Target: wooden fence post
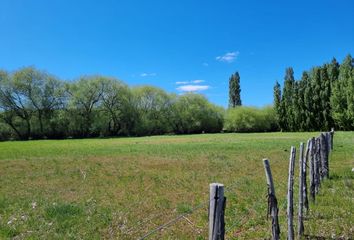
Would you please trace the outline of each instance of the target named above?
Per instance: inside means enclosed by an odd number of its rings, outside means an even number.
[[[330,153],[332,149],[331,144],[331,133],[330,132],[326,132],[325,134],[327,142],[328,156],[329,154]]]
[[[315,142],[315,138],[311,138],[310,141],[310,170],[309,174],[310,178],[310,194],[313,201],[315,201],[315,186],[316,188],[315,180],[316,176],[315,175],[315,147],[316,149]]]
[[[333,144],[334,132],[334,128],[331,128],[330,134],[331,136],[331,150],[333,150]]]
[[[291,149],[290,157],[289,162],[289,166],[288,185],[287,204],[287,208],[288,228],[288,240],[292,240],[294,239],[294,235],[293,216],[293,194],[294,176],[294,172],[296,153],[296,148],[292,146]]]
[[[217,183],[214,183],[210,184],[210,191],[209,214],[209,240],[224,240],[225,231],[224,210],[225,212],[226,199],[224,196],[224,185],[222,184]]]
[[[304,232],[303,217],[303,197],[304,179],[303,172],[304,174],[303,167],[304,167],[303,160],[304,145],[301,141],[300,145],[299,158],[299,197],[298,216],[298,234],[300,238],[302,236]]]
[[[270,214],[272,218],[272,240],[277,240],[279,239],[280,231],[278,217],[278,210],[277,201],[275,193],[275,189],[274,185],[270,166],[269,161],[268,159],[263,159],[266,177],[268,188],[268,215]]]
[[[311,149],[310,143],[311,145],[311,141],[310,138],[307,142],[305,154],[305,156],[303,159],[303,201],[306,212],[307,214],[309,210],[308,197],[307,178],[307,172],[308,160],[310,152],[310,147]]]
[[[320,150],[321,158],[321,164],[322,170],[321,179],[328,178],[329,178],[329,172],[328,165],[329,167],[328,160],[328,153],[327,155],[328,150],[327,147],[328,145],[325,134],[323,133],[320,134],[321,148],[321,152]]]
[[[317,138],[315,140],[315,162],[314,166],[315,178],[315,193],[318,194],[320,185],[321,164],[320,155],[320,140],[321,139]]]

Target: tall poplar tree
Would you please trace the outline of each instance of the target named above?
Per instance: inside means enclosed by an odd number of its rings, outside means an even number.
[[[352,115],[350,109],[353,103],[352,98],[353,95],[351,87],[353,79],[352,75],[353,69],[353,60],[351,56],[352,55],[348,55],[340,66],[339,71],[338,79],[333,85],[332,93],[331,98],[332,116],[336,123],[339,128],[345,130],[353,129],[354,125]]]
[[[320,94],[321,100],[322,116],[323,122],[321,126],[321,130],[329,130],[332,126],[333,128],[333,121],[331,115],[330,97],[331,95],[331,84],[330,79],[328,75],[328,67],[329,67],[326,63],[321,69],[321,90]]]
[[[340,66],[336,59],[334,57],[329,65],[328,63],[327,70],[327,71],[331,84],[332,86],[334,82],[338,79],[339,71],[339,66]]]
[[[294,128],[293,106],[293,100],[292,102],[294,85],[295,84],[294,73],[293,69],[290,67],[286,69],[286,71],[282,97],[282,104],[281,108],[284,109],[284,120],[283,118],[284,124],[284,130],[292,131]]]
[[[229,107],[231,107],[233,108],[237,106],[241,106],[242,105],[240,93],[241,93],[240,82],[240,77],[238,72],[237,71],[234,75],[233,73],[229,79]]]
[[[300,121],[300,106],[298,105],[298,101],[299,95],[298,97],[299,91],[299,82],[297,81],[295,81],[293,86],[292,101],[292,127],[291,131],[296,131],[299,129]]]
[[[297,98],[298,114],[298,120],[297,118],[298,124],[298,129],[296,130],[305,131],[306,127],[305,115],[306,115],[305,96],[306,83],[302,78],[299,82],[298,80],[298,94]]]
[[[292,68],[287,68],[285,75],[283,89],[281,93],[279,90],[279,82],[274,87],[274,106],[281,129],[287,131],[309,131],[328,130],[332,127],[344,130],[354,130],[354,60],[349,54],[344,61],[340,65],[334,57],[331,62],[319,67],[315,67],[308,71],[303,72],[301,80],[295,81]],[[281,101],[277,100],[281,95]]]
[[[318,67],[314,67],[316,68],[313,68],[311,76],[312,80],[311,89],[313,102],[312,100],[312,108],[314,116],[314,123],[313,121],[314,126],[314,130],[318,130],[322,129],[321,126],[323,123],[322,107],[321,98],[321,87],[322,89],[321,82],[321,69]]]
[[[302,76],[301,81],[304,85],[304,109],[305,115],[304,113],[305,123],[304,130],[314,130],[314,119],[312,91],[312,86],[310,77],[308,72],[304,71]]]
[[[276,114],[277,121],[280,129],[283,129],[283,119],[284,119],[282,106],[281,104],[281,100],[282,96],[281,95],[281,87],[278,81],[277,80],[274,86],[273,91],[274,106]]]

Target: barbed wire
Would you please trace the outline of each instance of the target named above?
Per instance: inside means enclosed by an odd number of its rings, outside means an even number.
[[[165,223],[160,225],[139,238],[141,240],[146,239],[155,233],[169,227],[173,225],[182,219],[186,219],[186,221],[190,223],[186,217],[194,212],[199,209],[206,206],[210,201],[208,200],[198,205],[193,208],[187,213],[181,214]],[[236,188],[241,182],[246,182],[264,170],[260,167],[259,170],[247,176],[247,178],[242,178],[237,180],[231,184],[225,187],[225,193],[230,192]],[[147,222],[166,214],[162,213],[151,217],[150,216],[139,222],[139,224],[133,229],[129,229],[128,232],[135,230],[140,226]],[[228,229],[224,232],[228,232],[240,223],[247,219],[247,222],[250,218],[249,214],[244,216],[244,217],[234,223],[234,224],[227,228]],[[280,188],[287,189],[288,185],[287,181],[285,182],[280,181],[276,183]],[[287,204],[287,200],[283,199],[284,202],[280,205],[279,209],[284,209]],[[262,198],[255,202],[250,209],[254,211],[254,207],[262,201]],[[296,180],[293,188],[298,188]],[[309,166],[306,164],[306,169]],[[191,225],[195,227],[194,224]]]
[[[226,233],[230,231],[236,226],[240,223],[244,221],[245,219],[249,220],[250,219],[249,215],[245,215],[245,216],[241,218],[241,219],[237,221],[225,230],[225,234]],[[256,210],[254,208],[255,206],[265,200],[261,198],[259,200],[254,203],[253,204],[249,210]],[[249,213],[251,211],[247,212]]]
[[[201,208],[206,207],[204,206],[210,202],[210,200],[206,200],[208,201],[205,201],[191,209],[189,212],[182,214],[181,214],[175,218],[165,223],[160,225],[154,229],[140,237],[139,240],[143,240],[146,239],[153,234],[174,224],[183,218],[191,214],[195,211]]]
[[[181,214],[176,217],[165,223],[160,225],[154,229],[147,233],[138,239],[142,240],[147,238],[153,234],[172,225],[173,225],[183,218],[191,214],[195,211],[203,207],[208,203],[210,202],[209,200],[200,204],[193,208],[187,213]],[[227,187],[225,187],[225,192],[229,192],[231,191],[239,184],[243,181],[246,181],[250,179],[248,178],[246,179],[244,178],[242,179],[237,180]],[[147,222],[157,218],[158,217],[165,214],[159,214],[151,218],[149,217],[148,217],[140,222],[134,229],[129,229],[127,232],[131,232],[133,230],[133,231],[138,229],[137,228]],[[261,169],[252,174],[251,177],[255,176],[260,173],[263,170]]]

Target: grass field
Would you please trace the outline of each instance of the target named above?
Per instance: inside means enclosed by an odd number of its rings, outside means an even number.
[[[269,158],[273,172],[280,211],[282,239],[286,239],[285,205],[289,152],[291,144],[298,147],[300,141],[304,141],[319,133],[263,133],[259,134],[210,134],[183,136],[164,136],[133,138],[70,140],[54,140],[0,143],[0,239],[135,239],[182,213],[190,213],[193,207],[205,202],[208,198],[209,182],[220,182],[225,184],[227,197],[226,220],[227,239],[263,239],[270,236],[270,224],[266,215],[267,208],[266,187],[262,158]],[[312,238],[317,237],[351,239],[354,233],[354,157],[354,132],[336,132],[333,151],[330,158],[330,171],[331,179],[324,182],[316,203],[311,203],[311,210],[305,221],[305,233]],[[207,239],[207,206],[206,204],[172,226],[152,235],[150,239]],[[297,184],[298,166],[296,162],[296,182]]]

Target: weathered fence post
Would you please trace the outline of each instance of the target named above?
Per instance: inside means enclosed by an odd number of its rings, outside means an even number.
[[[225,231],[224,210],[225,212],[226,199],[224,196],[224,185],[222,184],[217,183],[214,183],[210,184],[210,191],[209,214],[209,240],[224,240]]]
[[[331,150],[330,141],[330,139],[331,137],[329,132],[327,132],[325,133],[326,147],[326,160],[327,176],[325,177],[329,178],[329,158]]]
[[[330,153],[332,149],[331,144],[331,133],[330,132],[326,132],[325,135],[327,142],[328,156],[329,154]]]
[[[310,174],[309,172],[310,179],[310,194],[313,201],[315,201],[315,189],[316,185],[315,181],[316,177],[315,172],[315,149],[316,147],[315,142],[315,138],[311,138],[310,141]]]
[[[304,177],[303,172],[304,174],[303,167],[304,169],[303,158],[304,145],[301,141],[300,145],[299,158],[299,197],[298,216],[298,234],[300,238],[302,236],[304,231],[303,218],[303,195],[304,181]]]
[[[263,159],[264,166],[265,170],[267,183],[268,187],[268,215],[270,214],[272,218],[272,240],[277,240],[279,239],[280,231],[278,217],[278,210],[277,201],[275,193],[275,189],[274,185],[270,166],[269,161],[268,159]]]
[[[326,138],[324,133],[321,133],[320,135],[321,147],[321,152],[320,150],[321,157],[321,168],[322,166],[321,180],[323,180],[325,178],[329,178],[328,160],[327,149],[327,143]]]
[[[303,198],[304,206],[307,214],[309,210],[308,197],[307,178],[307,172],[308,160],[310,152],[310,147],[311,149],[310,143],[311,145],[311,141],[310,138],[307,142],[305,154],[305,156],[303,159]]]
[[[320,140],[321,139],[317,138],[315,140],[315,162],[314,166],[315,178],[315,193],[318,194],[320,185],[320,181],[321,167],[320,153],[320,149],[321,143],[320,145]]]
[[[289,166],[288,185],[287,204],[287,208],[288,228],[288,240],[292,240],[294,239],[294,235],[293,216],[293,195],[294,175],[295,160],[296,154],[296,148],[292,146],[291,149],[290,157],[289,162]]]
[[[334,132],[334,128],[331,128],[330,134],[331,136],[331,150],[333,150],[333,144]]]

